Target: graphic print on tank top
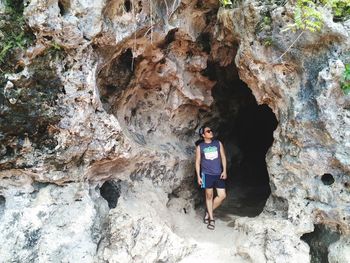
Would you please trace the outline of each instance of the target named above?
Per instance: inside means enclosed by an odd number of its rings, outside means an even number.
[[[218,150],[216,146],[210,146],[203,149],[203,150],[205,158],[205,159],[210,160],[214,160],[218,158]]]

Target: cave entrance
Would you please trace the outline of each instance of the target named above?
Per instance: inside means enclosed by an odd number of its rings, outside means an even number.
[[[235,66],[231,65],[226,67],[221,67],[216,64],[209,64],[206,73],[213,80],[218,82],[211,92],[214,99],[214,103],[209,122],[211,127],[214,129],[216,137],[223,143],[226,152],[228,163],[227,197],[222,206],[218,208],[216,214],[220,217],[231,214],[232,215],[255,217],[261,213],[270,194],[269,178],[265,158],[267,152],[273,142],[273,132],[277,126],[277,121],[275,116],[271,109],[266,105],[258,105],[251,91],[244,82],[240,80]]]

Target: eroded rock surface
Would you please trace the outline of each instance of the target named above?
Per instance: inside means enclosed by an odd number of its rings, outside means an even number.
[[[289,4],[282,6],[277,5],[265,6],[257,1],[248,1],[232,11],[221,10],[217,16],[226,30],[230,33],[221,32],[223,38],[232,32],[241,42],[235,59],[241,79],[247,83],[259,103],[266,103],[272,108],[279,122],[274,135],[275,140],[266,158],[270,179],[272,193],[266,205],[264,214],[285,218],[287,224],[292,223],[295,228],[294,233],[298,236],[306,232],[313,232],[313,224],[324,224],[338,230],[345,236],[349,235],[349,218],[348,214],[349,192],[348,186],[349,176],[349,165],[348,160],[349,146],[347,142],[349,119],[348,104],[350,95],[345,95],[340,88],[340,79],[343,72],[344,63],[348,63],[349,42],[348,23],[334,23],[331,15],[326,16],[324,28],[320,34],[305,33],[281,59],[281,56],[298,35],[289,31],[285,33],[281,31],[291,16],[292,10]],[[272,22],[267,28],[259,29],[260,33],[257,36],[257,27],[266,15],[267,10]],[[265,253],[266,258],[256,262],[278,262],[278,255],[272,255],[266,248]],[[264,45],[263,34],[271,36],[272,46]],[[307,256],[300,255],[299,262],[308,262]],[[285,233],[281,231],[281,239],[285,239]],[[237,21],[245,20],[244,26]],[[323,176],[330,178],[330,184]],[[244,224],[245,218],[238,221]],[[277,240],[277,236],[268,239]],[[306,250],[298,252],[306,254]],[[270,232],[270,226],[265,230]],[[330,255],[330,261],[335,260]],[[254,237],[251,242],[256,242]],[[258,216],[257,221],[262,220]]]
[[[169,215],[175,198],[186,211],[194,208],[193,155],[197,129],[203,122],[220,120],[224,111],[212,96],[212,90],[219,81],[212,77],[211,70],[225,69],[228,81],[241,79],[249,86],[258,104],[266,104],[273,110],[278,122],[273,144],[267,155],[271,194],[261,216],[251,219],[243,217],[236,220],[234,229],[244,236],[237,244],[236,254],[249,262],[310,262],[309,247],[300,237],[305,233],[312,232],[315,224],[322,224],[341,233],[340,240],[329,246],[329,262],[349,262],[350,211],[349,144],[350,99],[339,89],[344,63],[348,63],[350,22],[335,23],[328,14],[322,33],[314,34],[306,32],[282,58],[283,53],[297,37],[297,33],[281,31],[292,19],[292,5],[257,1],[244,1],[231,10],[219,8],[217,1],[41,1],[28,1],[23,14],[36,39],[26,51],[17,50],[8,57],[16,70],[8,68],[0,79],[1,118],[0,125],[0,211],[2,240],[1,253],[3,261],[64,262],[177,262],[194,250],[193,244],[173,233],[174,221]],[[244,157],[232,138],[227,149],[233,165]],[[236,118],[245,101],[227,108],[226,120]],[[118,189],[104,196],[99,190],[107,180]],[[263,26],[265,14],[270,16],[271,24]],[[0,0],[0,14],[4,5]]]

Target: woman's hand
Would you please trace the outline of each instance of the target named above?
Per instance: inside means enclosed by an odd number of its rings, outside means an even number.
[[[223,180],[227,179],[227,175],[226,171],[225,171],[221,173],[220,179],[224,179]]]
[[[202,184],[202,178],[201,177],[197,177],[197,181],[199,186],[203,185]]]

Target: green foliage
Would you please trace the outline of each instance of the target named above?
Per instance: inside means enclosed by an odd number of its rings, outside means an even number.
[[[333,13],[335,20],[341,21],[350,18],[350,0],[321,0],[321,1],[323,4],[332,8]]]
[[[257,33],[261,32],[265,30],[271,30],[270,25],[271,27],[272,21],[272,20],[270,16],[270,14],[265,14],[261,20],[258,24],[256,28],[256,31],[255,32]]]
[[[272,45],[273,44],[273,40],[272,37],[268,37],[263,40],[263,45],[267,47]]]
[[[255,34],[257,35],[257,39],[266,47],[271,46],[273,45],[272,30],[272,24],[271,11],[270,6],[267,6],[267,9],[263,9],[260,13],[261,17],[260,20],[255,29]]]
[[[335,20],[344,20],[350,18],[350,0],[297,0],[294,11],[294,23],[287,26],[287,27],[284,31],[290,30],[290,29],[294,31],[299,30],[315,32],[321,30],[323,26],[324,22],[324,18],[322,13],[319,9],[319,6],[324,5],[332,8],[333,15]]]
[[[56,42],[52,42],[51,41],[50,46],[46,51],[46,54],[51,56],[51,59],[59,59],[64,57],[65,52],[64,48],[57,43]]]
[[[345,66],[345,70],[344,70],[341,83],[341,87],[345,94],[349,94],[350,92],[350,64],[346,64]]]
[[[295,31],[299,30],[315,32],[321,30],[323,25],[323,16],[321,12],[317,10],[317,5],[311,0],[297,0],[296,5],[294,11],[294,23],[287,26],[287,27],[284,31],[291,30]]]
[[[231,0],[220,0],[220,3],[222,7],[228,7],[232,5],[233,3],[232,4]]]
[[[15,0],[17,1],[11,1],[7,0],[5,3],[5,14],[1,15],[0,16],[0,67],[6,63],[4,63],[10,55],[14,53],[16,49],[25,49],[33,41],[34,37],[29,28],[26,24],[23,17],[23,1]]]

